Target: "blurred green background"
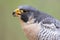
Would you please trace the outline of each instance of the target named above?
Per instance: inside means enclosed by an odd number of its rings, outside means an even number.
[[[21,28],[19,21],[17,17],[13,17],[12,14],[13,10],[15,9],[20,5],[29,5],[34,7],[38,9],[51,15],[55,17],[55,18],[60,20],[60,0],[0,0],[0,40],[27,40],[27,39],[24,34],[23,30]]]

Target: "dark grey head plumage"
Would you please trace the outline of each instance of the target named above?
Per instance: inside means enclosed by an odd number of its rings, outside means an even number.
[[[13,15],[18,14],[16,15],[20,15],[22,20],[25,22],[27,22],[29,19],[29,17],[33,16],[33,19],[35,19],[34,22],[38,22],[37,21],[39,22],[44,19],[48,17],[52,17],[51,16],[43,12],[42,12],[31,6],[25,5],[21,6],[19,6],[18,9],[13,12]],[[20,13],[21,10],[22,10],[24,11]]]
[[[23,5],[25,6],[21,6],[17,7],[21,9],[19,10],[24,10],[29,12],[25,12],[21,14],[21,19],[25,22],[29,21],[28,20],[28,17],[32,16],[30,15],[34,16],[34,19],[36,19],[35,22],[39,21],[37,22],[39,22],[45,18],[47,17],[51,17],[51,16],[43,12],[41,12],[35,8],[31,6]]]
[[[23,5],[21,6],[18,7],[18,8],[26,10],[34,11],[38,9],[31,7],[33,6]]]

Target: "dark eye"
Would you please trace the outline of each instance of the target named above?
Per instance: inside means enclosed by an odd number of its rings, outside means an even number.
[[[27,12],[29,11],[23,10],[23,12]]]

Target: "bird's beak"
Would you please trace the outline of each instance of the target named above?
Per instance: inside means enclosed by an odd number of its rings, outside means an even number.
[[[17,8],[17,9],[14,10],[12,14],[13,16],[17,16],[22,14],[23,12],[23,10],[21,10]]]

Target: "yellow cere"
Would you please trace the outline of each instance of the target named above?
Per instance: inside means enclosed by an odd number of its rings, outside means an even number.
[[[17,15],[22,13],[24,11],[17,8],[15,11]]]

